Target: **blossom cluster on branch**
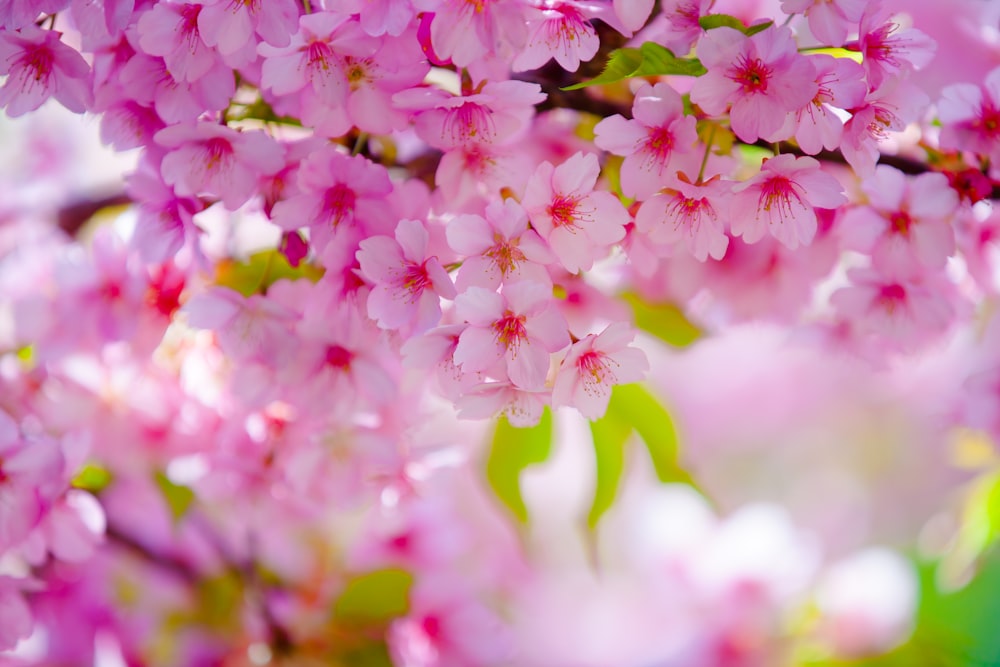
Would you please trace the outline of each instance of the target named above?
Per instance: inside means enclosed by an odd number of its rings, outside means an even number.
[[[832,538],[780,504],[727,496],[729,449],[695,448],[733,419],[726,441],[740,443],[740,405],[708,418],[668,412],[661,397],[705,380],[670,376],[675,346],[724,336],[751,321],[780,327],[788,342],[838,357],[868,380],[952,349],[933,417],[915,397],[900,421],[927,425],[918,442],[1000,438],[996,244],[1000,223],[990,204],[1000,179],[1000,17],[988,3],[962,2],[951,19],[981,45],[975,54],[933,24],[933,1],[849,0],[0,0],[0,108],[22,122],[58,106],[87,117],[105,145],[130,156],[131,166],[119,193],[72,192],[73,162],[96,164],[71,134],[50,139],[29,128],[0,203],[0,665],[397,665],[406,667],[823,665],[886,652],[912,630],[917,587],[911,563],[882,542],[907,548],[917,536]],[[763,414],[802,399],[802,384],[851,391],[835,367],[813,360],[801,366],[822,370],[738,399]],[[924,522],[957,491],[962,476],[920,470],[928,504],[913,503],[906,524]],[[970,543],[959,529],[950,566],[972,568],[990,540]],[[953,64],[948,49],[964,53],[968,66],[942,81],[934,63]]]

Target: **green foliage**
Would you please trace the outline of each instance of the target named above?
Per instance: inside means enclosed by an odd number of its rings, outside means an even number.
[[[84,490],[94,494],[98,494],[102,491],[112,482],[113,478],[112,474],[106,469],[96,464],[87,464],[80,470],[72,480],[71,485],[75,488]]]
[[[612,52],[604,69],[600,75],[589,81],[581,82],[562,89],[568,91],[596,85],[605,85],[636,77],[670,75],[700,76],[707,71],[697,58],[678,58],[668,49],[653,42],[646,42],[638,48],[621,48]]]
[[[176,484],[169,479],[164,473],[157,471],[154,476],[155,483],[161,492],[170,510],[173,519],[175,523],[185,516],[195,499],[195,494],[189,487]]]
[[[544,462],[548,457],[551,449],[552,431],[552,423],[550,411],[546,408],[538,425],[528,428],[519,428],[512,426],[503,416],[498,420],[486,466],[486,474],[488,482],[501,501],[507,506],[520,521],[524,522],[528,521],[528,513],[522,497],[520,486],[520,473],[530,465]]]
[[[409,612],[409,596],[413,578],[409,571],[393,568],[387,568],[358,575],[349,580],[345,588],[334,604],[333,613],[336,618],[343,621],[369,623],[383,623],[404,615]]]
[[[316,283],[323,274],[323,270],[304,262],[297,267],[291,266],[284,254],[275,249],[254,253],[246,262],[238,262],[231,260],[222,261],[217,265],[216,284],[232,289],[246,296],[265,292],[275,282],[282,279],[296,280],[306,278]]]
[[[631,292],[627,292],[620,295],[632,308],[636,324],[639,328],[676,347],[685,347],[701,337],[701,330],[687,319],[681,310],[675,305],[671,303],[650,303],[638,294]]]
[[[633,431],[632,424],[622,420],[621,415],[609,409],[608,413],[602,418],[590,424],[596,459],[596,484],[593,502],[587,517],[588,527],[594,528],[603,514],[611,507],[616,497],[625,464],[625,445]]]
[[[607,411],[604,417],[591,424],[597,464],[597,475],[594,499],[588,517],[588,526],[594,528],[603,514],[611,507],[615,499],[624,469],[626,444],[633,432],[638,433],[648,451],[659,480],[665,483],[683,483],[695,486],[690,476],[680,465],[680,445],[671,417],[661,403],[640,384],[614,386]]]
[[[755,24],[751,26],[745,26],[741,20],[733,16],[724,14],[710,14],[699,18],[699,24],[702,28],[707,31],[721,27],[728,27],[739,31],[749,36],[759,33],[773,25],[773,21]]]

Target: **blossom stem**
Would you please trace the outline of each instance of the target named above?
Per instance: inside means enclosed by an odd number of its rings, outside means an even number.
[[[702,182],[707,163],[713,143],[715,134],[715,126],[713,125],[710,130],[706,143],[705,153],[701,162],[697,179],[697,184]]]
[[[368,134],[364,132],[360,132],[356,138],[354,145],[352,149],[351,155],[354,156],[358,155],[364,148],[367,142],[368,138]]]

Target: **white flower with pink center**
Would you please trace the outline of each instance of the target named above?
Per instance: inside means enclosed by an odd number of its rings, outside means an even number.
[[[690,153],[697,140],[695,117],[684,116],[682,98],[668,83],[658,83],[653,86],[643,85],[636,93],[633,105],[633,120],[628,120],[619,115],[606,118],[595,126],[595,144],[603,149],[625,158],[621,167],[621,185],[623,194],[631,198],[646,199],[674,180],[670,166],[672,157],[679,153]]]
[[[570,343],[565,320],[553,305],[551,290],[546,285],[530,282],[520,282],[505,286],[502,294],[472,286],[456,297],[456,315],[471,325],[460,335],[454,354],[454,362],[461,365],[463,372],[483,372],[501,380],[508,378],[518,388],[532,390],[544,386],[550,363],[550,355]]]
[[[592,154],[577,153],[557,168],[547,161],[540,165],[529,182],[522,202],[535,229],[547,241],[562,265],[572,273],[589,270],[595,261],[607,254],[608,248],[625,237],[625,226],[630,220],[628,213],[616,196],[608,192],[594,189],[600,173],[597,157]]]
[[[363,274],[375,283],[367,299],[368,315],[377,321],[380,328],[387,329],[411,328],[416,331],[423,331],[437,324],[441,315],[440,298],[454,299],[456,292],[449,276],[436,256],[427,256],[429,235],[423,222],[416,220],[401,220],[396,227],[395,238],[375,236],[360,241],[357,257]]]
[[[753,244],[769,233],[790,249],[811,243],[817,231],[817,220],[814,207],[835,208],[847,202],[840,183],[832,176],[822,171],[817,160],[807,157],[796,157],[785,154],[765,160],[758,174],[734,187],[731,216],[731,228],[734,235],[742,236],[745,242]]]
[[[552,398],[553,407],[568,405],[576,408],[588,419],[595,420],[603,416],[607,409],[613,386],[640,381],[650,368],[644,352],[628,345],[634,339],[635,331],[624,322],[617,322],[608,326],[598,335],[591,334],[573,344],[560,366],[553,385]]]

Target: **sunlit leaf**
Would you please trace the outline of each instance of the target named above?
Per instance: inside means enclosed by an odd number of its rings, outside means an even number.
[[[678,347],[685,347],[701,337],[701,330],[687,319],[681,310],[675,305],[671,303],[650,303],[636,293],[626,292],[620,296],[632,307],[636,325],[641,329],[671,345]]]
[[[691,484],[692,480],[686,471],[679,465],[680,445],[672,419],[661,403],[640,384],[619,385],[613,390],[608,412],[637,431],[647,447],[658,477],[662,482],[678,482]]]
[[[653,42],[646,42],[638,48],[620,48],[611,53],[608,62],[600,75],[588,81],[578,83],[562,89],[568,91],[595,85],[603,85],[615,83],[632,77],[672,75],[699,76],[707,71],[698,59],[692,58],[678,58],[669,49]]]
[[[195,498],[194,492],[186,486],[175,484],[163,472],[157,472],[154,477],[157,486],[161,492],[170,510],[171,515],[175,522],[180,520],[187,513]]]
[[[291,266],[285,256],[279,250],[273,249],[255,253],[246,262],[238,262],[231,260],[225,260],[217,264],[215,282],[219,285],[230,288],[246,296],[265,292],[275,282],[282,279],[295,280],[305,278],[315,282],[323,276],[323,269],[304,262],[297,267]]]
[[[536,426],[528,428],[518,428],[510,425],[508,421],[502,417],[498,420],[486,466],[487,480],[500,500],[507,506],[520,521],[525,522],[528,518],[528,513],[521,494],[520,479],[521,472],[530,465],[544,462],[550,454],[552,435],[552,424],[550,412],[546,408],[540,421]]]
[[[619,413],[610,411],[604,417],[590,424],[596,459],[596,484],[593,502],[588,515],[588,524],[591,528],[595,527],[600,518],[612,505],[616,496],[625,464],[625,445],[633,430],[632,425],[621,419]]]
[[[112,481],[112,475],[107,469],[95,464],[87,464],[76,474],[71,483],[74,488],[85,490],[95,494],[99,493],[107,487]]]
[[[333,612],[336,617],[342,620],[362,622],[383,622],[405,615],[409,610],[409,596],[413,581],[412,574],[402,569],[388,568],[361,574],[349,580],[345,588],[334,604]]]
[[[703,30],[707,31],[722,27],[728,27],[744,33],[746,27],[741,20],[736,17],[729,15],[721,14],[711,14],[699,17],[698,21],[699,25]]]
[[[1000,539],[1000,467],[979,476],[973,483],[966,499],[959,531],[953,547],[940,563],[937,580],[946,588],[953,589],[961,586],[975,574],[984,556]]]

